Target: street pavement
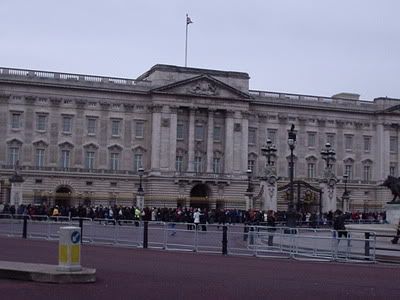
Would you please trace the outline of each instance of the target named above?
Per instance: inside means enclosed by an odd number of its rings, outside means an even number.
[[[205,254],[121,247],[115,247],[84,244],[82,248],[82,266],[97,269],[97,282],[90,284],[48,284],[0,279],[1,299],[11,300],[16,299],[114,299],[268,299],[398,299],[400,294],[400,269],[399,265],[379,264],[362,264],[298,261],[291,259],[271,259],[250,257],[224,256],[216,254]],[[16,261],[34,263],[46,263],[57,264],[58,243],[54,241],[30,240],[15,238],[0,237],[0,260]]]

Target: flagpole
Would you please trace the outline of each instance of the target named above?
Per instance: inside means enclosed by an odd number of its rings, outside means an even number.
[[[188,32],[188,14],[186,14],[186,20],[185,18],[186,26],[186,32],[185,47],[185,67],[187,67],[187,48]]]

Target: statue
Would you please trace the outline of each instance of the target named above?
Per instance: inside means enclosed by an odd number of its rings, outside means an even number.
[[[397,201],[395,200],[398,198],[400,200],[400,178],[399,178],[392,176],[389,175],[387,178],[380,186],[384,186],[390,189],[393,195],[394,196],[392,201],[388,202],[389,203],[400,203],[400,201]]]

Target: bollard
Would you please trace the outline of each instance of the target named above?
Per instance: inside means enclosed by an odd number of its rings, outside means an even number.
[[[143,248],[148,248],[148,221],[144,221],[143,232]]]
[[[80,217],[79,219],[80,235],[81,235],[80,242],[82,245],[83,239],[83,218]]]
[[[369,260],[370,252],[370,244],[369,240],[370,238],[370,234],[369,232],[365,232],[365,256],[367,260]]]
[[[79,271],[82,269],[80,264],[81,240],[81,228],[73,226],[68,226],[64,227],[60,227],[59,250],[59,263],[57,269],[61,271]]]
[[[227,226],[225,225],[223,226],[223,230],[222,247],[222,255],[226,255],[228,254],[227,243],[228,242],[227,237]]]
[[[26,239],[27,237],[27,223],[28,217],[29,216],[25,215],[23,217],[23,229],[22,238]]]

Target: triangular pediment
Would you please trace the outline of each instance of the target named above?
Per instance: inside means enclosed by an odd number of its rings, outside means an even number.
[[[212,97],[232,99],[245,100],[250,98],[249,94],[245,93],[238,89],[212,77],[208,75],[201,75],[192,78],[180,81],[157,88],[151,91],[154,93],[172,94],[179,95],[183,95],[188,96],[188,95],[204,97]]]

